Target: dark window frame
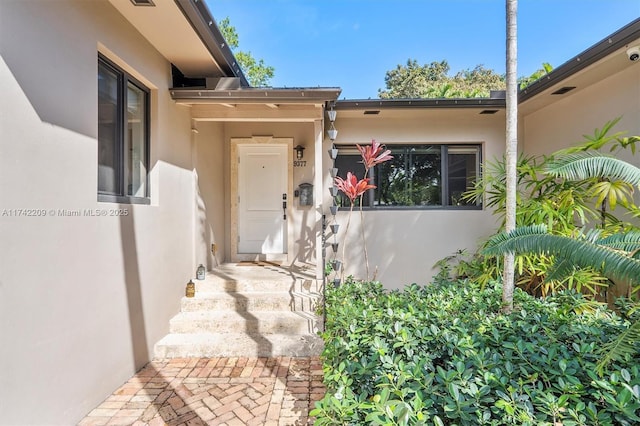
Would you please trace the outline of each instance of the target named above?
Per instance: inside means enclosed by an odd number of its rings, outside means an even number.
[[[117,122],[116,126],[117,136],[116,146],[117,182],[117,193],[103,192],[98,189],[97,202],[109,202],[127,204],[150,204],[150,189],[149,185],[150,165],[150,120],[151,90],[137,79],[103,55],[98,52],[98,69],[102,66],[117,75]],[[145,192],[144,197],[127,195],[125,185],[125,151],[126,139],[125,135],[127,119],[127,88],[129,83],[144,93],[144,150],[145,176],[144,180]]]
[[[368,190],[364,200],[368,203],[362,205],[363,210],[393,210],[397,211],[410,210],[483,210],[483,206],[482,201],[476,204],[460,205],[453,205],[448,202],[449,183],[449,166],[448,161],[450,148],[472,148],[477,150],[476,173],[476,180],[481,178],[482,168],[482,163],[483,143],[391,143],[387,144],[387,148],[393,150],[427,146],[440,147],[440,152],[441,200],[446,200],[442,204],[436,205],[375,205],[376,189]],[[364,168],[361,163],[361,157],[355,145],[336,145],[338,152],[337,163],[341,156],[340,151],[348,151],[347,156],[353,156],[361,167],[356,170],[341,170],[338,166],[338,176],[344,177],[348,171],[356,174],[358,179],[363,178]],[[376,169],[374,167],[370,172],[369,177],[371,183],[375,184]],[[340,210],[346,210],[350,207],[346,204],[340,207]],[[356,200],[356,208],[360,205],[359,200]],[[338,197],[341,196],[339,192]]]

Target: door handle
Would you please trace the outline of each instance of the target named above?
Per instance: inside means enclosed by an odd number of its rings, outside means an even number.
[[[282,201],[283,215],[283,220],[286,220],[287,218],[286,210],[287,208],[287,203],[286,198],[287,200],[287,194],[285,193],[284,192],[282,196],[283,202]]]

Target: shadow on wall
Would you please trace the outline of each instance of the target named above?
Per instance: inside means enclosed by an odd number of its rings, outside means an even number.
[[[220,262],[216,254],[211,251],[211,244],[216,244],[216,239],[211,226],[207,217],[207,207],[201,192],[198,182],[199,176],[198,178],[197,172],[194,172],[196,181],[196,217],[197,225],[199,228],[199,236],[202,248],[198,249],[198,242],[196,242],[196,263],[203,263],[208,271],[220,265]],[[205,259],[203,260],[200,253],[204,253]]]
[[[28,1],[0,3],[0,50],[8,67],[41,121],[65,128],[90,137],[96,138],[95,120],[97,103],[97,52],[95,43],[88,45],[87,38],[78,36],[74,31],[87,31],[82,26],[84,22],[96,21],[97,11],[105,7],[97,2],[75,2],[73,7],[56,2]],[[65,32],[52,27],[64,21],[70,25]],[[34,31],[34,25],[24,25],[29,22],[38,22],[39,30]],[[86,55],[92,51],[92,55],[91,70]],[[87,107],[89,99],[93,105]],[[87,95],[95,92],[95,96]]]
[[[385,276],[385,271],[394,270],[402,271],[407,266],[415,271],[424,271],[424,282],[419,284],[425,284],[432,265],[425,264],[425,259],[422,255],[426,247],[437,243],[431,240],[428,235],[424,235],[421,246],[412,248],[408,246],[407,242],[416,241],[416,231],[420,220],[427,220],[424,216],[415,212],[413,214],[399,211],[395,213],[399,216],[393,223],[384,221],[372,212],[364,212],[364,230],[369,259],[369,279],[382,282],[386,286],[403,288],[410,280],[403,275],[397,276]],[[349,211],[339,211],[334,222],[340,225],[339,234],[337,240],[339,247],[335,257],[343,262],[345,269],[344,277],[354,275],[356,279],[366,279],[366,273],[360,211],[355,207],[350,220],[347,241],[345,239],[346,225],[349,220]],[[328,259],[333,258],[332,249],[328,246]],[[330,242],[334,242],[333,235],[329,230]],[[343,251],[346,243],[345,259],[342,259]],[[398,262],[402,262],[402,266],[393,266]],[[412,256],[413,260],[406,257]]]
[[[294,264],[298,262],[303,264],[310,263],[314,255],[314,245],[312,244],[316,237],[314,232],[308,224],[307,226],[310,209],[306,208],[302,216],[301,221],[300,235],[295,243],[296,247],[296,255],[294,259]],[[321,226],[319,223],[315,226]]]
[[[135,226],[134,209],[129,206],[129,215],[124,216],[120,216],[120,223],[121,239],[124,273],[124,283],[126,287],[127,303],[129,318],[131,343],[132,345],[134,366],[136,371],[143,367],[150,360],[143,309],[141,283],[139,267],[137,246],[135,232]]]

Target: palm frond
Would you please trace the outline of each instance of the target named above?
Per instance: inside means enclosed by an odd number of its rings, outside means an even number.
[[[560,235],[547,234],[547,228],[543,225],[534,225],[515,229],[508,233],[502,232],[490,238],[483,250],[484,254],[491,255],[503,255],[507,253],[533,253],[553,255],[566,260],[581,268],[591,267],[599,271],[606,277],[624,280],[637,280],[640,275],[640,259],[636,259],[605,246],[601,246],[582,238],[578,239]]]
[[[564,155],[556,158],[547,164],[547,172],[554,176],[570,180],[576,181],[594,178],[606,178],[611,181],[619,180],[635,186],[640,186],[640,168],[622,160],[597,152],[585,151]]]
[[[595,243],[600,240],[600,238],[602,234],[602,229],[596,228],[592,228],[587,230],[585,234],[583,234],[585,239],[590,242]]]
[[[593,135],[583,135],[585,142],[577,146],[560,151],[560,152],[567,153],[590,150],[591,149],[599,149],[608,143],[616,140],[622,136],[625,132],[618,132],[612,135],[608,135],[612,128],[620,121],[622,117],[618,117],[605,123],[602,129],[598,129],[596,128]]]
[[[562,259],[557,259],[555,263],[548,269],[544,278],[545,282],[550,281],[561,281],[565,279],[573,273],[575,269],[575,265],[571,261],[567,259],[561,258]]]
[[[636,346],[637,342],[640,341],[640,319],[638,319],[612,341],[601,348],[602,358],[595,368],[600,376],[602,376],[604,370],[609,363],[615,360],[622,360],[625,356],[632,355],[637,351]]]
[[[608,247],[612,249],[628,252],[635,252],[640,250],[640,231],[630,231],[625,233],[619,233],[600,239],[595,242],[599,245]]]

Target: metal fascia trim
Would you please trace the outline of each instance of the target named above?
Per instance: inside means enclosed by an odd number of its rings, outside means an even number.
[[[220,70],[227,77],[240,77],[242,86],[246,87],[250,87],[249,83],[238,63],[206,5],[203,0],[174,0],[176,4],[186,18],[212,55]]]
[[[640,17],[584,51],[572,58],[529,86],[519,92],[518,101],[521,103],[544,91],[550,87],[584,69],[622,47],[640,37]]]
[[[418,108],[495,108],[502,109],[506,107],[506,99],[476,98],[453,99],[447,98],[442,99],[384,99],[368,100],[339,100],[335,102],[335,110],[349,110],[370,109],[383,108],[385,109]]]
[[[172,88],[170,92],[173,100],[179,101],[192,100],[204,101],[209,100],[213,101],[234,102],[251,102],[264,103],[285,102],[308,103],[318,101],[326,102],[329,101],[335,101],[340,94],[341,89],[337,88],[332,88],[288,89],[266,89],[256,88],[233,90],[220,90],[185,88]]]

